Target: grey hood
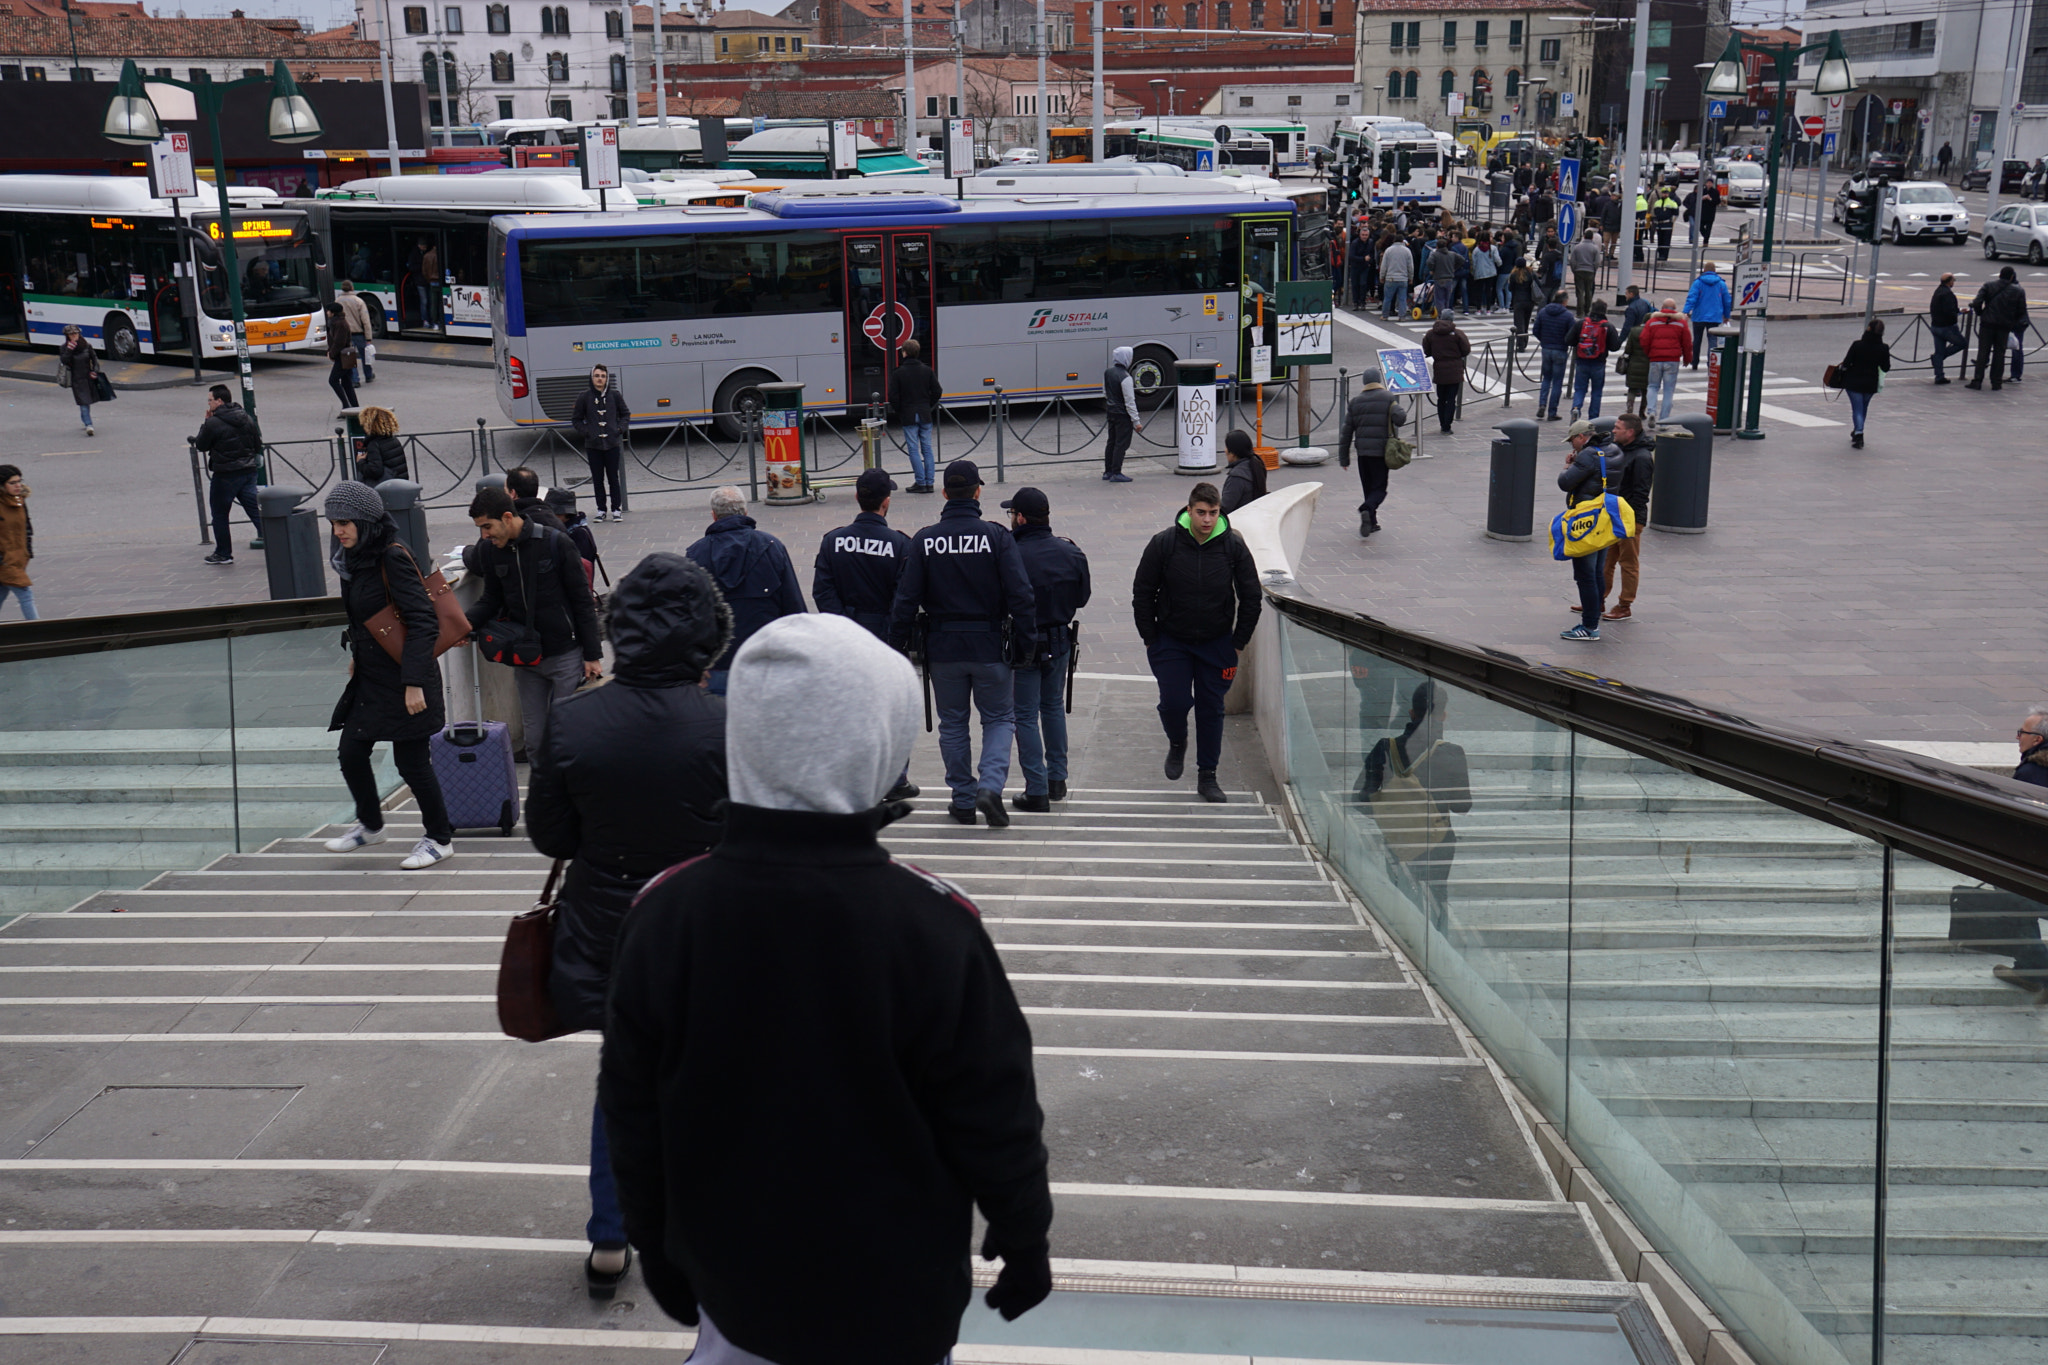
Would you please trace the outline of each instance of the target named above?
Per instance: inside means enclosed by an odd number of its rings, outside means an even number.
[[[1127,346],[1118,346],[1113,349],[1111,358],[1113,364],[1121,365],[1127,368],[1131,365],[1134,355],[1134,348]]]
[[[727,761],[731,799],[736,803],[779,810],[851,815],[877,806],[905,769],[920,719],[918,676],[906,659],[849,618],[822,613],[781,617],[758,630],[733,657],[727,691]]]

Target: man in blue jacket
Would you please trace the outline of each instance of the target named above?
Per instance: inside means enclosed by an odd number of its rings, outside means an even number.
[[[713,520],[704,537],[687,548],[685,555],[709,570],[731,608],[734,627],[731,645],[709,670],[709,690],[724,697],[732,656],[759,629],[781,616],[805,614],[806,606],[789,554],[777,537],[760,530],[746,511],[746,499],[735,486],[725,486],[715,490],[710,501]]]
[[[1732,296],[1728,285],[1717,272],[1711,261],[1703,263],[1702,273],[1691,285],[1684,303],[1684,311],[1691,318],[1693,326],[1694,356],[1690,368],[1697,368],[1704,353],[1703,338],[1709,329],[1726,321],[1732,310]]]
[[[1551,294],[1550,300],[1533,318],[1531,330],[1541,350],[1541,373],[1538,392],[1538,417],[1543,420],[1561,420],[1558,409],[1565,391],[1572,347],[1577,338],[1579,323],[1577,316],[1564,304],[1562,292]]]

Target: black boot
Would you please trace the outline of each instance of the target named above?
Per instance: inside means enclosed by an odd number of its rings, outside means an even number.
[[[948,813],[955,821],[964,825],[972,826],[977,823],[978,808],[974,806],[963,807],[948,805]]]
[[[593,1300],[603,1302],[612,1300],[620,1283],[624,1280],[632,1265],[632,1249],[629,1245],[624,1248],[625,1261],[616,1272],[604,1272],[595,1268],[593,1261],[597,1248],[593,1246],[592,1251],[586,1259],[585,1270],[588,1295]]]
[[[1186,751],[1186,743],[1170,744],[1164,763],[1164,774],[1168,780],[1178,780],[1183,776]]]
[[[1000,793],[983,790],[977,796],[976,807],[985,818],[988,825],[995,828],[1007,827],[1010,823],[1010,817],[1003,804]]]
[[[1067,793],[1067,782],[1062,779],[1049,779],[1048,799],[1055,802],[1066,799]]]
[[[921,789],[904,777],[883,798],[885,802],[894,802],[911,800],[921,795]]]
[[[1022,793],[1011,797],[1011,806],[1020,812],[1039,813],[1049,813],[1050,803],[1047,795]]]
[[[1228,803],[1229,798],[1218,782],[1215,770],[1203,770],[1198,773],[1197,791],[1202,798],[1212,803]]]
[[[1360,513],[1359,533],[1360,538],[1369,537],[1376,528],[1371,513]]]

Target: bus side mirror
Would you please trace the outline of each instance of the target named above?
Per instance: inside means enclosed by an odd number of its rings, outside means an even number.
[[[195,256],[201,265],[211,268],[220,268],[224,261],[219,245],[205,233],[189,226],[179,225],[176,232],[179,237],[190,242]]]

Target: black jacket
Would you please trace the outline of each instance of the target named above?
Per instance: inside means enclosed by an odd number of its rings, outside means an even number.
[[[883,809],[848,815],[779,811],[733,804],[717,848],[650,884],[627,917],[614,965],[599,1088],[622,1212],[650,1289],[672,1316],[704,1309],[733,1344],[783,1365],[904,1365],[941,1360],[953,1346],[969,1296],[971,1211],[981,1209],[995,1244],[1028,1255],[1046,1247],[1052,1212],[1029,1029],[975,908],[951,885],[893,861],[877,840]]]
[[[373,485],[392,479],[409,479],[408,466],[402,439],[396,436],[372,436],[365,438],[361,451],[356,454],[357,478],[362,482]]]
[[[544,657],[557,657],[579,647],[586,662],[601,659],[601,641],[592,597],[579,551],[563,532],[528,519],[510,547],[502,550],[485,539],[471,548],[475,569],[483,582],[483,594],[466,611],[473,627],[502,617],[530,624],[539,634]]]
[[[889,527],[882,513],[862,511],[850,524],[824,533],[815,559],[812,599],[819,612],[847,616],[886,641],[890,613],[900,579],[908,558],[909,536]]]
[[[604,686],[585,689],[557,703],[532,771],[525,816],[534,848],[550,857],[570,858],[556,923],[551,991],[565,1022],[577,1029],[601,1029],[615,941],[633,897],[661,870],[705,853],[721,834],[727,786],[725,759],[725,702],[697,684],[716,645],[729,630],[729,614],[706,573],[679,556],[662,553],[625,577],[612,597],[609,624],[614,650],[614,678]]]
[[[1638,529],[1647,526],[1654,477],[1655,457],[1654,442],[1646,433],[1633,444],[1619,447],[1622,460],[1619,493],[1634,509]]]
[[[2048,787],[2048,745],[2039,745],[2019,762],[2012,776],[2014,780],[2043,787]]]
[[[196,436],[196,446],[207,458],[208,473],[214,475],[243,472],[260,468],[262,437],[255,421],[238,404],[228,403],[217,409],[206,418]]]
[[[920,358],[899,363],[890,379],[889,399],[894,419],[900,424],[932,421],[943,397],[943,387],[932,368]]]
[[[1136,569],[1132,593],[1136,629],[1148,648],[1162,635],[1197,645],[1229,634],[1235,649],[1242,650],[1249,642],[1261,610],[1262,600],[1252,553],[1223,517],[1207,542],[1196,542],[1184,510],[1170,527],[1156,534],[1147,544]]]
[[[781,540],[761,530],[750,516],[739,514],[714,519],[705,536],[686,549],[686,555],[709,570],[732,610],[735,629],[729,650],[711,666],[714,671],[729,669],[731,658],[753,633],[784,615],[804,614],[806,607],[789,555]]]
[[[97,357],[90,343],[82,339],[76,349],[66,345],[60,346],[57,353],[59,377],[58,381],[69,389],[75,402],[81,405],[91,405],[98,401],[93,376],[99,372]]]
[[[1000,662],[1006,658],[1001,630],[1006,619],[1014,636],[1030,636],[1037,626],[1033,590],[1010,529],[982,519],[979,501],[964,498],[947,501],[939,521],[910,536],[909,556],[891,610],[891,641],[900,648],[907,644],[913,622],[921,609],[930,621],[925,655],[930,662]]]
[[[1388,439],[1406,419],[1406,409],[1394,394],[1382,387],[1366,387],[1352,397],[1348,403],[1340,430],[1338,453],[1340,466],[1349,468],[1354,452],[1360,460],[1383,460]]]
[[[2027,309],[2024,289],[2015,282],[1995,279],[1985,283],[1980,289],[1971,306],[1972,312],[1977,313],[1986,326],[2010,330],[2026,318]]]
[[[1852,342],[1837,370],[1837,383],[1846,391],[1872,394],[1879,390],[1881,372],[1888,372],[1891,366],[1890,348],[1886,342],[1864,335]]]
[[[1267,471],[1262,459],[1256,453],[1232,463],[1227,470],[1221,493],[1223,512],[1230,514],[1267,493]]]
[[[1625,461],[1617,447],[1590,439],[1587,444],[1575,453],[1570,463],[1558,476],[1558,485],[1565,494],[1568,506],[1590,501],[1604,493],[1621,493]],[[1605,457],[1605,481],[1603,485],[1601,459]]]
[[[1931,296],[1929,304],[1929,325],[1936,327],[1960,325],[1960,303],[1951,286],[1945,283],[1939,285]]]
[[[577,399],[572,411],[571,426],[584,438],[587,449],[612,449],[621,445],[629,427],[631,412],[616,381],[611,381],[602,395],[591,386]]]
[[[1027,523],[1014,531],[1014,540],[1032,589],[1035,619],[1042,640],[1052,628],[1068,624],[1093,595],[1088,557],[1072,540],[1053,534],[1049,523]]]
[[[351,736],[378,741],[428,738],[445,725],[442,679],[432,651],[440,630],[432,601],[426,590],[417,567],[388,520],[375,534],[375,544],[365,542],[347,556],[350,576],[341,583],[340,594],[349,620],[346,635],[354,670],[330,719],[330,730],[346,729]],[[406,634],[402,662],[394,662],[364,625],[375,614],[394,601]],[[403,693],[407,686],[421,687],[427,707],[419,716],[406,712]]]

